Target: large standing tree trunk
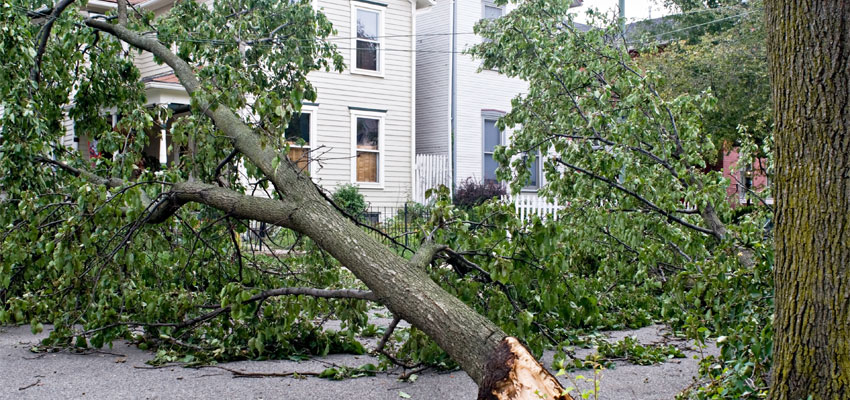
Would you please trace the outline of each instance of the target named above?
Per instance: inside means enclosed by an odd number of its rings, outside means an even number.
[[[771,399],[850,399],[850,98],[850,2],[843,0],[769,0],[766,5],[769,56],[776,125],[776,196],[777,204],[775,286],[774,357],[770,393]]]
[[[159,215],[164,208],[167,216],[185,202],[198,202],[227,212],[232,216],[262,221],[289,228],[308,236],[355,274],[393,314],[406,320],[429,336],[461,366],[479,386],[479,399],[570,399],[556,379],[532,357],[528,350],[516,338],[508,337],[501,329],[435,283],[425,271],[425,267],[439,250],[439,246],[425,246],[409,261],[395,254],[339,213],[322,195],[312,181],[290,162],[277,163],[275,150],[262,145],[259,135],[243,122],[234,111],[222,106],[214,106],[198,98],[198,107],[215,122],[217,128],[230,138],[235,148],[263,172],[280,195],[281,200],[255,198],[216,186],[189,182],[174,184],[169,199],[155,207],[154,213]],[[111,35],[135,47],[155,54],[171,67],[189,94],[201,91],[201,86],[191,66],[154,38],[145,36],[124,27],[89,18],[87,25]]]

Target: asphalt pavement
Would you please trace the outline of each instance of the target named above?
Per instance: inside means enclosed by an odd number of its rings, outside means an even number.
[[[300,378],[283,377],[235,378],[231,372],[216,368],[185,368],[177,365],[164,368],[152,368],[145,363],[154,355],[122,342],[115,342],[112,348],[80,354],[65,351],[54,353],[34,353],[29,350],[46,334],[32,335],[29,326],[0,327],[0,399],[317,399],[474,399],[478,388],[463,371],[443,372],[425,371],[412,383],[398,381],[400,370],[379,373],[375,376],[334,381],[315,377]],[[673,341],[679,345],[692,348],[684,359],[674,359],[659,365],[639,366],[617,361],[617,368],[604,370],[601,375],[599,399],[672,399],[679,392],[693,383],[697,370],[696,351],[684,341]],[[247,372],[320,372],[330,365],[356,366],[379,362],[371,356],[333,355],[306,361],[244,361],[219,364],[226,368]],[[605,334],[611,341],[634,335],[643,345],[665,340],[666,327],[656,325],[632,331],[609,332]],[[592,371],[576,371],[572,375],[593,376]],[[577,355],[583,357],[593,349],[579,349]],[[551,354],[545,354],[543,362],[551,363]],[[590,388],[592,384],[579,382],[581,387]],[[712,348],[704,351],[716,355],[716,349]],[[574,385],[564,380],[565,386]]]

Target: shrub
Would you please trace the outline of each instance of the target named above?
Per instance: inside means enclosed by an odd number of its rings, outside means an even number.
[[[453,201],[455,205],[468,209],[479,205],[492,198],[507,194],[505,184],[493,181],[485,181],[479,182],[470,177],[463,181],[458,188],[455,193]]]
[[[418,203],[414,202],[410,202],[406,204],[406,208],[400,208],[395,218],[404,220],[405,218],[409,221],[420,221],[424,222],[430,215],[430,211],[428,206]]]
[[[368,206],[363,195],[359,191],[358,186],[351,184],[346,184],[337,188],[332,197],[335,204],[352,216],[358,217],[365,212]]]

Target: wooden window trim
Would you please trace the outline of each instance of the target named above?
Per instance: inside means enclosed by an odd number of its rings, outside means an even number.
[[[364,111],[361,109],[350,109],[351,129],[351,171],[350,182],[356,184],[363,189],[384,189],[385,185],[385,161],[386,157],[385,124],[385,112],[376,111]],[[357,149],[357,118],[365,118],[378,120],[378,150]],[[357,152],[362,152],[377,153],[377,160],[378,164],[377,173],[377,182],[362,182],[357,180]]]
[[[364,75],[382,78],[385,76],[386,65],[385,58],[385,43],[384,36],[386,36],[385,23],[385,11],[387,7],[381,3],[351,0],[351,45],[350,74]],[[362,10],[374,12],[378,13],[378,27],[377,40],[371,42],[378,43],[377,58],[378,67],[377,71],[357,68],[357,40],[364,40],[357,37],[357,14],[358,10]]]

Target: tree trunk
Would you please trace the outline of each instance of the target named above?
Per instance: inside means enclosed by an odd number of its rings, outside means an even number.
[[[244,123],[234,111],[222,106],[214,107],[200,99],[198,105],[215,123],[217,128],[230,138],[235,148],[263,172],[281,196],[281,200],[256,198],[212,185],[189,182],[174,184],[171,197],[154,209],[154,215],[160,209],[174,210],[185,202],[199,202],[227,212],[232,216],[262,221],[289,228],[308,236],[356,275],[391,312],[424,332],[461,366],[479,386],[479,399],[570,399],[556,379],[534,359],[527,349],[517,339],[507,336],[501,329],[435,283],[426,272],[424,262],[416,264],[399,256],[370,236],[335,209],[323,196],[310,178],[300,173],[296,165],[286,160],[277,165],[275,150],[262,145],[259,135]],[[88,19],[86,25],[110,34],[135,47],[155,54],[171,67],[189,94],[199,91],[201,86],[192,67],[155,39],[104,21]],[[422,253],[431,253],[428,257],[418,254],[413,259],[430,262],[435,247],[425,245]]]
[[[768,32],[768,48],[775,114],[776,198],[776,233],[774,356],[770,392],[770,399],[850,399],[850,98],[850,2],[838,0],[790,1],[770,0],[765,7]]]

